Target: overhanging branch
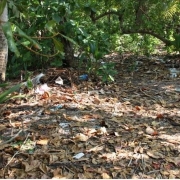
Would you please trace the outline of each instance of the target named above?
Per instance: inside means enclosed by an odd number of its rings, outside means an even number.
[[[96,16],[95,15],[96,13],[92,11],[91,10],[91,14],[90,17],[93,22],[94,22],[98,20],[101,18],[105,17],[103,16],[111,15],[115,15],[119,16],[119,12],[115,11],[111,11],[100,14],[102,15]]]
[[[123,34],[133,34],[137,33],[144,34],[148,34],[153,36],[157,38],[163,42],[168,46],[172,44],[172,41],[167,39],[163,37],[158,34],[154,33],[156,32],[145,30],[127,30],[121,29]]]
[[[123,24],[124,19],[123,15],[124,11],[123,9],[121,12],[114,11],[110,11],[100,14],[102,15],[96,16],[95,17],[96,13],[92,11],[91,10],[91,14],[90,17],[93,22],[97,21],[98,20],[103,17],[107,16],[108,15],[117,15],[119,19],[120,27],[120,28],[122,32],[122,34],[133,34],[138,33],[143,34],[147,34],[151,35],[155,37],[163,42],[168,46],[172,44],[172,41],[167,39],[156,33],[151,30],[139,29],[135,29],[135,28],[132,30],[128,29],[124,29]]]

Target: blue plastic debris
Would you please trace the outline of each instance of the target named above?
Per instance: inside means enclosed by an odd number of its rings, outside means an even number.
[[[81,75],[79,76],[79,80],[86,81],[88,80],[88,75],[86,74]]]
[[[52,108],[49,110],[53,111],[57,111],[59,109],[63,108],[63,105],[59,104],[57,105],[56,105]]]
[[[55,110],[56,110],[60,109],[64,106],[60,104],[56,106],[55,105]]]

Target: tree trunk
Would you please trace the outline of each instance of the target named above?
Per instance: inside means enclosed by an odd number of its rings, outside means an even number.
[[[63,66],[66,67],[74,67],[75,63],[74,65],[74,50],[72,45],[71,42],[69,42],[66,38],[62,37],[61,40],[62,44],[63,42],[64,47],[64,51],[65,55],[63,61]]]
[[[7,22],[8,20],[8,16],[7,5],[6,5],[2,14],[0,17],[0,81],[5,81],[6,73],[6,69],[8,57],[8,45],[7,40],[3,32],[2,28],[2,24]]]

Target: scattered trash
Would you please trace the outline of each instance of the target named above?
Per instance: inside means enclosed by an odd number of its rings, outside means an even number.
[[[60,109],[64,106],[60,104],[56,106],[55,109],[56,110]]]
[[[86,74],[81,75],[79,76],[79,80],[86,81],[88,80],[88,75]]]
[[[62,108],[64,106],[60,104],[57,105],[50,109],[52,111],[57,111],[57,110]]]
[[[61,123],[59,124],[62,128],[66,128],[70,126],[68,125],[71,123]]]
[[[46,75],[42,73],[36,76],[36,77],[31,80],[34,86],[35,86],[40,83],[40,78]]]
[[[40,73],[40,74],[35,77],[36,78],[31,79],[33,86],[38,86],[36,85],[40,84],[40,78],[46,75],[42,73]],[[23,83],[26,87],[28,85],[28,81],[27,81]]]
[[[170,74],[171,79],[172,78],[176,78],[178,75],[179,73],[180,75],[180,71],[175,68],[169,68]]]
[[[147,127],[145,131],[146,131],[146,133],[153,136],[158,134],[159,133],[150,127]]]
[[[63,85],[63,79],[59,76],[55,81],[56,85],[57,84]]]
[[[180,88],[175,88],[176,93],[177,92],[180,92]]]
[[[105,134],[103,135],[107,134],[107,131],[105,127],[101,127],[97,130],[97,134]]]
[[[102,61],[101,62],[102,65],[106,64],[106,62]]]
[[[84,153],[79,153],[74,156],[73,157],[73,158],[78,159],[79,159],[85,155]]]
[[[43,95],[41,94],[44,94],[44,92],[47,92],[51,90],[52,89],[48,87],[46,83],[41,85],[40,85],[35,89],[35,93]]]

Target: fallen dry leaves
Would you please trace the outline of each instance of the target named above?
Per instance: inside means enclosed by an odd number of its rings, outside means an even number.
[[[133,57],[127,57],[122,62],[115,53],[113,60],[117,63],[118,74],[114,83],[106,84],[90,80],[86,82],[79,82],[77,72],[72,70],[64,69],[63,70],[53,69],[46,73],[48,80],[47,84],[50,86],[50,92],[45,92],[38,95],[30,94],[29,98],[13,100],[0,107],[0,178],[27,178],[60,179],[78,178],[82,179],[141,178],[180,178],[180,174],[179,170],[180,164],[180,138],[179,127],[180,113],[179,92],[175,91],[176,87],[179,83],[178,79],[168,79],[167,71],[164,64],[156,65],[157,58],[150,59],[143,57],[139,57],[138,60]],[[132,73],[127,70],[131,65],[132,59],[140,61],[138,69]]]

